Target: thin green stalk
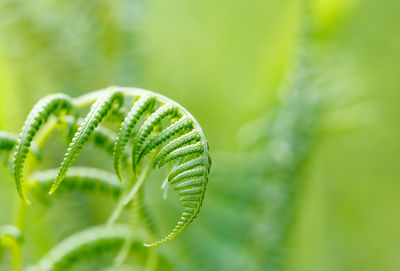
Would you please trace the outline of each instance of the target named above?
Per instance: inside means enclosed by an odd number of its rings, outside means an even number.
[[[135,183],[134,183],[132,188],[126,196],[122,196],[120,201],[119,201],[110,218],[107,223],[108,226],[112,226],[120,216],[122,211],[132,200],[138,192],[140,188],[146,179],[149,174],[151,167],[149,162],[143,169],[139,177]],[[134,240],[133,236],[129,236],[120,251],[118,255],[115,259],[114,264],[115,267],[121,266],[125,261],[129,254],[130,248]]]
[[[107,223],[109,226],[114,224],[121,214],[122,210],[130,203],[139,190],[142,184],[143,184],[147,177],[150,172],[151,167],[149,162],[143,169],[139,177],[135,183],[132,188],[126,196],[122,196],[121,199],[114,210],[110,218]]]
[[[157,267],[158,263],[158,254],[155,248],[149,248],[149,252],[145,267],[145,271],[155,271]]]
[[[12,263],[12,270],[14,271],[18,271],[22,270],[21,267],[22,250],[22,246],[21,245],[16,243],[16,244],[11,247]]]

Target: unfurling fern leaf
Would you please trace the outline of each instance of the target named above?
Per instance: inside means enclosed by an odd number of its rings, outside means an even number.
[[[72,165],[91,135],[95,142],[108,152],[112,151],[114,169],[117,177],[122,183],[122,170],[121,165],[125,152],[125,148],[131,140],[133,177],[138,179],[136,183],[132,181],[125,186],[129,188],[123,195],[108,224],[113,224],[118,217],[122,208],[129,204],[141,187],[152,165],[159,168],[167,164],[175,164],[167,169],[167,182],[176,186],[184,210],[178,222],[171,232],[164,238],[149,245],[154,246],[161,244],[173,239],[197,217],[203,201],[211,165],[207,141],[201,128],[197,121],[184,107],[162,95],[146,90],[131,88],[113,87],[109,89],[96,91],[74,99],[64,95],[56,95],[50,96],[39,102],[34,108],[28,118],[21,134],[14,161],[14,173],[18,190],[22,198],[26,200],[22,185],[22,167],[34,135],[42,123],[46,122],[48,116],[52,113],[58,113],[62,108],[70,111],[74,108],[80,108],[93,104],[83,121],[78,118],[62,118],[69,126],[79,125],[70,143],[68,149],[60,166],[57,171],[53,170],[34,174],[32,187],[38,187],[38,182],[42,188],[50,185],[50,180],[54,177],[49,193],[54,193],[64,179],[63,188],[69,190],[74,189],[92,191],[102,189],[103,193],[117,195],[124,187],[120,184],[116,184],[115,179],[106,174],[99,173],[82,168],[74,168],[68,173]],[[120,119],[125,116],[117,135],[109,131],[104,132],[100,124],[109,112],[113,112]],[[123,106],[125,96],[136,100],[130,109]]]
[[[41,99],[30,112],[19,136],[13,163],[13,171],[18,193],[25,202],[29,202],[25,196],[23,184],[23,166],[31,145],[33,138],[39,129],[41,125],[47,122],[48,118],[52,114],[58,114],[64,110],[69,113],[75,110],[70,97],[64,94],[53,94]]]
[[[170,234],[164,238],[149,245],[153,246],[158,245],[173,239],[195,219],[199,212],[206,188],[211,162],[208,152],[208,145],[203,132],[197,121],[185,108],[173,101],[159,94],[144,90],[129,88],[122,88],[114,87],[115,91],[119,91],[125,95],[139,98],[133,105],[121,126],[114,148],[114,168],[118,177],[122,182],[122,175],[120,167],[121,156],[137,123],[146,111],[151,111],[154,107],[154,112],[144,120],[133,140],[132,147],[132,166],[135,176],[141,169],[140,164],[148,154],[155,150],[155,160],[150,162],[155,166],[161,167],[180,158],[177,167],[183,172],[187,171],[186,177],[174,182],[179,185],[180,181],[196,179],[196,181],[179,189],[179,194],[184,210],[180,219]],[[125,200],[125,204],[129,202],[131,197],[139,190],[136,184]],[[97,98],[95,94],[88,94],[87,99],[81,98],[82,104]],[[98,96],[110,95],[108,90],[98,92]],[[202,160],[196,163],[189,167],[187,163],[194,159]],[[166,120],[168,116],[170,124],[165,128],[161,128]],[[195,168],[195,173],[189,171]],[[179,166],[185,163],[186,167]]]
[[[184,208],[181,218],[171,232],[165,238],[147,245],[152,246],[159,245],[173,239],[195,219],[199,212],[207,185],[209,172],[211,164],[208,152],[208,145],[203,132],[197,121],[185,108],[173,101],[159,94],[153,93],[158,106],[155,110],[144,122],[133,141],[132,152],[132,158],[133,170],[137,172],[141,162],[151,151],[156,150],[155,157],[152,162],[154,166],[161,167],[167,163],[179,159],[178,164],[173,169],[181,167],[182,173],[188,172],[186,177],[176,181],[177,186],[181,181],[197,179],[196,181],[186,186],[179,189],[180,200]],[[190,167],[182,167],[182,165],[187,163],[193,159],[197,159],[202,161]],[[136,95],[137,90],[133,89],[123,88],[122,91],[127,94]],[[163,128],[161,126],[163,119],[170,118],[170,124]],[[196,167],[196,174],[188,171]],[[126,124],[124,122],[120,130],[123,130]],[[140,90],[145,94],[150,92]]]

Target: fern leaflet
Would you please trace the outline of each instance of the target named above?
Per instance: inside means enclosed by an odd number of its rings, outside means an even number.
[[[69,113],[75,110],[70,97],[64,94],[53,94],[41,99],[30,112],[19,136],[14,156],[13,167],[14,177],[16,182],[17,190],[21,198],[27,203],[29,202],[25,195],[23,185],[23,166],[31,145],[33,138],[39,129],[41,125],[47,122],[48,118],[52,114],[59,114],[62,110],[66,110]]]
[[[107,92],[94,103],[91,108],[90,111],[78,129],[74,136],[64,157],[64,159],[60,167],[57,175],[49,192],[50,195],[54,193],[65,176],[69,168],[78,156],[83,146],[87,141],[92,132],[99,124],[106,115],[110,110],[115,101],[121,107],[123,103],[123,97],[120,91],[112,90]]]

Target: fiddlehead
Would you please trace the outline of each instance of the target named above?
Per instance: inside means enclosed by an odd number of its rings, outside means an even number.
[[[145,120],[133,142],[132,153],[133,170],[136,171],[141,162],[152,150],[156,149],[155,157],[153,160],[153,167],[161,167],[167,163],[180,158],[177,167],[181,166],[182,174],[186,172],[186,175],[175,182],[176,186],[181,183],[177,190],[179,190],[180,200],[184,208],[181,218],[171,232],[164,238],[159,241],[153,242],[148,246],[153,246],[158,245],[173,239],[195,219],[199,212],[203,200],[211,164],[208,152],[208,144],[199,125],[192,115],[183,107],[167,98],[157,94],[154,95],[160,104],[156,110]],[[160,127],[160,122],[167,117],[170,117],[171,123],[164,128]],[[180,165],[190,162],[193,158],[203,162],[194,163],[192,167],[185,167]],[[196,175],[188,171],[198,166]],[[189,180],[193,181],[189,183],[182,183]],[[194,141],[199,141],[194,144],[189,144]],[[156,147],[162,147],[161,151]],[[173,179],[168,177],[169,180]]]
[[[177,167],[194,159],[199,159],[190,167],[186,166],[180,167],[181,174],[186,173],[175,181],[174,184],[195,179],[195,181],[182,183],[178,188],[181,202],[184,208],[182,215],[171,233],[160,241],[154,242],[150,246],[159,245],[174,238],[192,222],[198,214],[203,200],[209,173],[211,162],[208,151],[208,144],[201,128],[197,121],[185,108],[173,101],[161,95],[148,91],[139,89],[114,87],[114,93],[120,92],[127,96],[131,96],[139,99],[133,104],[120,128],[116,141],[114,151],[114,168],[118,177],[122,181],[122,176],[120,168],[120,157],[133,132],[135,126],[144,113],[154,108],[154,112],[144,119],[143,123],[134,137],[132,145],[132,167],[135,174],[141,170],[141,163],[151,151],[156,150],[155,157],[152,162],[153,167],[161,167],[180,158]],[[96,100],[98,96],[103,97],[109,95],[110,90],[104,90],[80,98],[81,104]],[[138,190],[136,185],[124,200],[126,206]],[[168,116],[171,124],[162,124]],[[113,217],[112,222],[118,217],[118,212]],[[145,180],[142,177],[139,185]]]
[[[89,112],[83,120],[69,117],[62,118],[60,123],[67,123],[69,134],[76,129],[59,169],[33,173],[30,188],[42,191],[50,186],[51,180],[53,181],[48,194],[52,194],[62,184],[63,190],[69,191],[78,190],[91,193],[96,191],[109,195],[116,196],[122,194],[130,185],[124,186],[115,182],[118,178],[122,182],[122,172],[121,163],[125,155],[125,147],[130,143],[132,150],[132,169],[135,177],[140,172],[139,181],[121,198],[122,208],[130,203],[136,195],[152,166],[160,168],[169,163],[173,163],[174,167],[168,167],[166,181],[173,185],[178,192],[184,210],[179,220],[171,233],[159,241],[153,242],[148,246],[155,246],[173,239],[195,219],[201,207],[208,179],[211,163],[208,151],[208,143],[200,126],[195,118],[183,107],[177,103],[161,95],[145,90],[130,88],[113,87],[113,88],[98,91],[73,99],[61,94],[49,96],[39,102],[31,112],[21,133],[14,161],[14,173],[18,190],[22,198],[26,199],[22,186],[22,168],[33,137],[41,125],[46,122],[50,113],[58,114],[63,108],[69,113],[86,106],[91,105]],[[108,173],[95,169],[81,168],[71,168],[90,136],[94,138],[93,142],[108,153],[112,151],[113,163],[117,178],[111,177]],[[100,124],[110,111],[121,117],[125,116],[120,126],[119,133],[115,134]],[[125,97],[135,99],[131,107],[127,109],[123,106]],[[147,215],[142,206],[138,206],[142,217],[147,219]],[[147,157],[151,157],[149,162],[142,166]],[[115,219],[111,224],[118,218],[120,212],[116,212]],[[154,228],[150,227],[150,231],[154,234]],[[76,123],[79,128],[74,128]]]

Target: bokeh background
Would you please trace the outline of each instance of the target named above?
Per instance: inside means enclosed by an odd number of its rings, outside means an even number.
[[[0,129],[18,133],[27,114],[37,100],[46,94],[62,92],[75,96],[112,85],[133,86],[152,90],[168,96],[185,106],[200,122],[209,141],[213,165],[204,205],[199,217],[177,240],[159,249],[168,256],[173,270],[400,270],[400,156],[400,78],[399,74],[400,51],[400,2],[395,0],[316,0],[184,1],[180,0],[62,1],[38,1],[2,0],[0,4]],[[82,196],[76,196],[80,201],[71,207],[67,199],[61,200],[58,207],[29,206],[24,264],[33,264],[58,240],[70,233],[99,221],[94,202],[87,202]],[[0,225],[12,223],[18,200],[14,183],[6,167],[0,166]],[[163,233],[177,217],[175,204],[163,204],[159,190],[160,180],[154,177],[149,185],[148,193]],[[64,146],[54,146],[61,153],[53,156],[61,161]],[[65,207],[69,211],[60,219],[57,210]],[[1,270],[9,270],[5,258],[0,265]],[[50,238],[44,229],[55,233]],[[99,167],[107,167],[108,159]],[[93,207],[82,210],[83,204]]]

